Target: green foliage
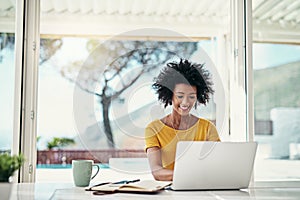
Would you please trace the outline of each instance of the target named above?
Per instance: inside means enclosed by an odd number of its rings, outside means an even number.
[[[47,148],[50,150],[54,148],[58,148],[59,149],[66,146],[73,144],[75,144],[75,143],[74,139],[68,138],[62,138],[54,137],[52,140],[47,143]]]
[[[63,43],[62,39],[58,38],[54,39],[42,38],[40,40],[40,56],[39,65],[41,65],[45,62],[49,60],[51,57],[55,55],[58,50],[60,50],[63,44]]]
[[[20,169],[20,168],[23,164],[25,159],[24,158],[22,154],[18,155],[11,155],[7,153],[2,153],[4,154],[0,154],[0,182],[8,182],[10,177],[11,177],[16,170]]]

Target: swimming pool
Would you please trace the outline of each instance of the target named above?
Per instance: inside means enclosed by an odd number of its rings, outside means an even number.
[[[37,164],[36,167],[38,169],[67,169],[72,168],[72,164]],[[102,164],[96,164],[101,168],[99,169],[109,168],[109,164],[105,164],[101,163]]]

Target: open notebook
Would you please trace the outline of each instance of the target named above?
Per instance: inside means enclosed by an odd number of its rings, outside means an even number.
[[[107,184],[90,188],[91,191],[95,191],[107,193],[121,192],[140,193],[156,193],[160,191],[166,187],[167,186],[171,185],[172,182],[166,181],[145,180],[144,180],[141,181],[132,183],[124,184],[116,184],[110,183],[112,184]]]

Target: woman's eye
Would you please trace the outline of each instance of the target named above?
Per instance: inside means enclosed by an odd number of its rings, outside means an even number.
[[[177,96],[177,98],[181,99],[182,98],[184,97],[182,96]]]
[[[190,96],[190,99],[195,99],[197,97],[194,96]]]

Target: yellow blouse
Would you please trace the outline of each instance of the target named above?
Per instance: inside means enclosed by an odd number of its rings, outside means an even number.
[[[198,122],[193,125],[193,126],[186,130],[177,130],[170,127],[166,125],[160,120],[156,120],[152,122],[146,127],[145,132],[145,141],[146,145],[145,149],[152,147],[159,147],[161,151],[161,155],[162,163],[163,167],[169,169],[174,169],[175,154],[176,150],[176,146],[178,141],[220,141],[216,128],[213,123],[205,119],[199,118]]]

